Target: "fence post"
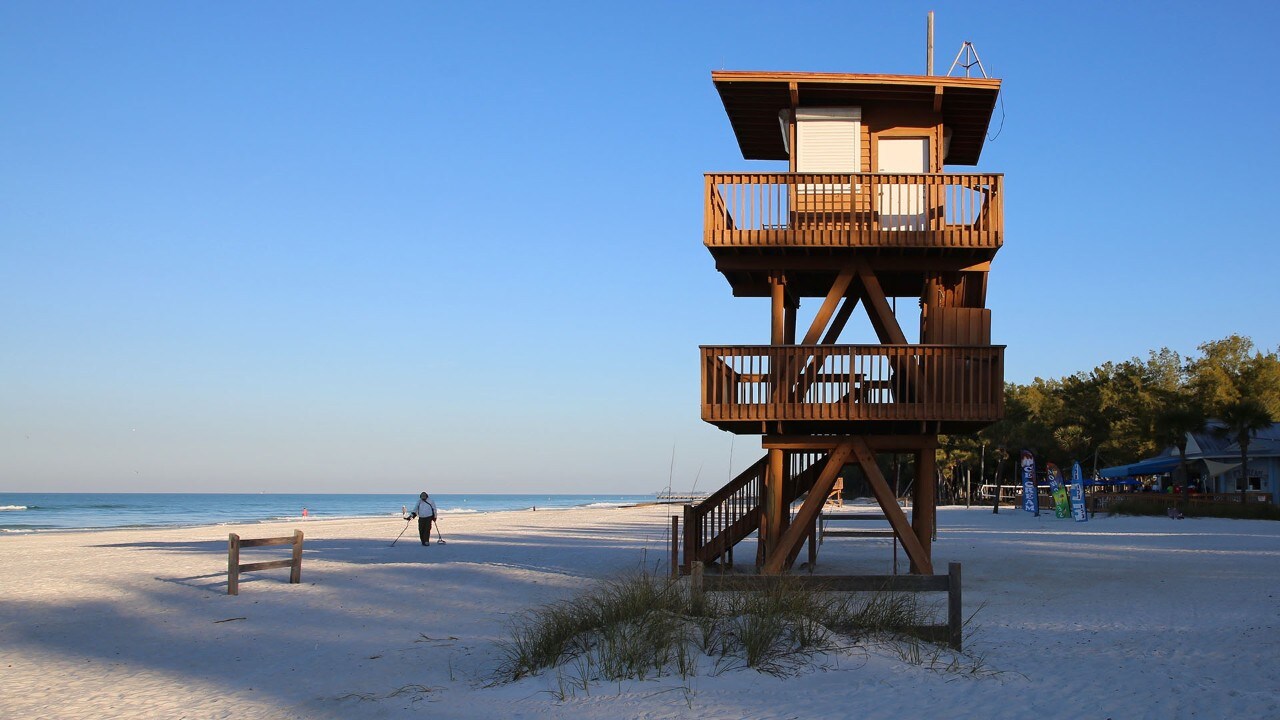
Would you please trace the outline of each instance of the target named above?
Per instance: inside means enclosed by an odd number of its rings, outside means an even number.
[[[692,603],[696,606],[701,605],[703,598],[703,562],[694,560],[691,564],[690,581],[690,598]]]
[[[676,578],[679,574],[679,515],[671,515],[671,577]]]
[[[289,582],[293,584],[300,583],[303,543],[303,534],[301,530],[295,530],[292,545],[292,562]]]
[[[691,562],[697,558],[699,553],[698,541],[695,537],[695,524],[693,521],[693,507],[689,503],[683,506],[684,530],[684,566],[687,570],[691,570]]]
[[[228,555],[228,582],[227,595],[238,595],[239,554],[240,546],[240,538],[236,533],[229,534]]]
[[[962,609],[961,563],[953,562],[948,565],[949,574],[948,597],[948,620],[949,644],[957,651],[962,650],[962,628],[963,624]]]

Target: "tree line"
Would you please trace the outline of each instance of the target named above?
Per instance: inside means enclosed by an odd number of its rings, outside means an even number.
[[[1052,462],[1065,469],[1078,460],[1088,476],[1100,468],[1137,462],[1173,445],[1185,454],[1185,433],[1202,429],[1210,417],[1226,423],[1231,439],[1242,441],[1244,451],[1252,435],[1280,416],[1280,349],[1260,351],[1249,337],[1235,334],[1199,345],[1197,354],[1186,358],[1167,348],[1151,351],[1147,357],[1109,363],[1059,379],[1036,378],[1028,384],[1005,383],[1005,418],[974,436],[942,436],[938,459],[942,495],[955,498],[966,473],[971,473],[1007,483],[1020,450],[1032,450],[1039,463]]]

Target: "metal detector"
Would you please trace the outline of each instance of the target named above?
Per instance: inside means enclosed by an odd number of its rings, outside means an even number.
[[[411,519],[409,518],[405,518],[406,522],[404,527],[400,532],[396,539],[391,543],[390,547],[394,547],[394,546],[403,535],[409,526]]]

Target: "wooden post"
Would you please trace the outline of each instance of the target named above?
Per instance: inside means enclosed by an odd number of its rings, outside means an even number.
[[[683,509],[684,523],[684,567],[687,571],[691,571],[691,562],[695,560],[700,540],[695,534],[697,524],[693,522],[693,508],[691,504],[686,504]]]
[[[821,514],[811,524],[808,542],[808,564],[809,572],[812,573],[817,560],[817,546],[818,524]]]
[[[931,544],[936,512],[936,461],[934,449],[930,445],[917,451],[917,475],[914,487],[912,517],[912,528],[926,558],[931,558]],[[912,573],[924,572],[913,558],[912,565]]]
[[[289,582],[293,584],[300,584],[302,562],[303,540],[303,534],[301,530],[295,530],[292,545],[292,561]]]
[[[228,558],[228,584],[227,595],[238,595],[239,556],[240,546],[240,538],[236,533],[229,534]]]
[[[679,576],[679,516],[671,515],[671,576],[674,578]]]
[[[691,601],[695,604],[701,604],[703,597],[703,576],[704,572],[703,563],[699,561],[695,561],[691,564],[690,585]]]
[[[962,608],[961,563],[952,562],[948,564],[949,575],[948,608],[948,621],[949,643],[957,651],[962,650],[962,629],[963,625]]]
[[[934,75],[934,11],[928,11],[927,36],[927,70],[926,75],[930,76]]]
[[[783,450],[771,448],[768,452],[769,464],[765,477],[766,485],[762,500],[763,520],[762,528],[766,563],[772,558],[779,541],[782,530],[784,468]]]

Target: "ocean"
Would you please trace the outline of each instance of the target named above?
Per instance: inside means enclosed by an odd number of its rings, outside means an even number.
[[[389,516],[401,517],[402,507],[412,507],[417,499],[416,493],[396,494],[266,494],[128,493],[0,493],[0,533],[21,533],[116,528],[185,526],[301,520],[304,507],[310,519]],[[590,506],[616,506],[655,501],[654,495],[460,494],[431,495],[441,513],[464,513],[536,509],[551,510]]]

